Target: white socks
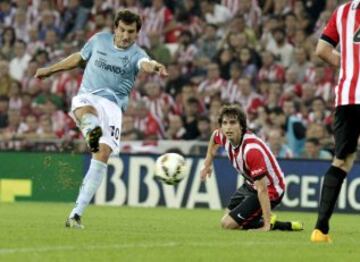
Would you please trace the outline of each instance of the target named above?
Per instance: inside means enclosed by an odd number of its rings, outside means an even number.
[[[97,160],[92,159],[90,165],[90,166],[84,179],[77,199],[75,207],[70,214],[70,219],[76,214],[81,216],[95,194],[103,179],[107,172],[107,164]]]
[[[85,113],[81,118],[80,123],[80,128],[82,133],[85,138],[86,136],[86,134],[97,126],[100,126],[99,120],[97,116],[93,114],[89,113]]]

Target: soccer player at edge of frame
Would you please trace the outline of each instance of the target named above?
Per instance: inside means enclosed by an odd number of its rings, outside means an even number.
[[[360,56],[360,0],[353,0],[342,4],[335,10],[324,28],[321,36],[317,44],[316,51],[317,56],[336,68],[340,67],[339,78],[335,92],[334,136],[335,140],[335,155],[331,165],[324,176],[320,197],[318,215],[317,221],[314,229],[310,237],[311,242],[316,243],[331,243],[332,240],[329,234],[329,222],[332,214],[344,180],[347,174],[351,169],[355,160],[358,141],[360,133],[360,124],[357,120],[360,116],[360,80],[359,76]],[[336,48],[339,43],[341,52],[339,53]]]
[[[221,220],[221,226],[225,229],[250,229],[258,231],[283,230],[288,231],[299,231],[303,230],[303,223],[296,221],[292,221],[284,222],[278,221],[275,214],[271,215],[271,210],[277,206],[281,201],[284,195],[285,187],[285,182],[284,175],[275,157],[266,144],[254,134],[247,129],[247,122],[246,115],[238,105],[225,105],[221,109],[218,121],[220,128],[213,132],[209,142],[205,160],[200,172],[200,177],[204,182],[212,173],[212,162],[219,147],[224,146],[231,163],[238,173],[242,174],[245,179],[243,184],[232,196],[226,210],[224,215]],[[224,176],[228,174],[220,174]]]
[[[140,15],[125,9],[117,13],[114,22],[114,33],[106,32],[100,32],[91,37],[80,51],[72,54],[68,57],[48,67],[40,68],[36,71],[35,77],[40,78],[48,77],[57,72],[73,69],[86,62],[84,74],[78,94],[72,98],[70,114],[80,129],[92,154],[90,166],[84,178],[74,207],[64,225],[70,228],[85,228],[81,222],[81,216],[99,187],[103,178],[107,172],[107,162],[112,152],[119,153],[120,149],[120,139],[122,116],[122,112],[127,109],[129,94],[134,84],[135,78],[140,69],[148,73],[156,73],[163,77],[168,75],[165,66],[150,58],[135,42],[142,25]]]

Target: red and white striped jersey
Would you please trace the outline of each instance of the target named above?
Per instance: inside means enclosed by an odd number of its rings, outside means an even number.
[[[241,91],[239,91],[234,94],[234,102],[239,103],[246,113],[255,113],[258,107],[264,105],[264,98],[259,94],[254,91],[253,91],[249,94],[245,96]]]
[[[143,23],[142,30],[147,34],[155,32],[160,32],[162,37],[163,35],[163,30],[168,24],[170,22],[173,20],[173,15],[170,9],[168,9],[165,5],[158,10],[157,10],[153,7],[146,8],[142,14],[143,16]]]
[[[176,52],[175,62],[176,61],[179,63],[185,65],[183,64],[192,63],[195,59],[196,54],[197,56],[198,51],[197,47],[193,44],[191,44],[187,46],[181,45],[180,44]]]
[[[254,183],[254,181],[265,176],[267,180],[267,186],[270,200],[274,200],[278,199],[280,195],[284,193],[285,185],[284,175],[274,155],[266,144],[258,137],[252,133],[246,132],[243,137],[241,144],[238,146],[233,146],[220,129],[216,129],[214,137],[214,143],[220,145],[224,146],[231,163],[238,172],[244,176],[246,183],[247,183],[256,190]]]
[[[325,41],[335,47],[340,43],[341,59],[340,71],[338,83],[335,89],[336,98],[335,102],[335,106],[356,104],[360,104],[360,81],[359,77],[360,65],[360,11],[359,0],[354,0],[339,6],[333,13],[322,33],[321,40]]]
[[[152,97],[144,96],[143,100],[145,104],[152,114],[159,119],[162,124],[167,119],[169,112],[171,112],[175,110],[175,102],[172,97],[164,92],[162,92],[156,97]]]
[[[275,63],[268,67],[261,67],[258,73],[258,77],[259,81],[263,81],[266,80],[270,82],[284,82],[285,78],[285,69],[280,65]]]
[[[234,103],[235,101],[236,95],[239,91],[238,90],[238,79],[230,79],[225,86],[221,91],[221,99],[229,103]]]
[[[211,99],[211,96],[212,94],[219,93],[221,94],[223,87],[227,84],[226,80],[223,79],[219,77],[220,78],[214,79],[206,79],[199,84],[198,89],[198,93],[199,91],[201,95],[202,93],[202,102],[206,103],[204,104],[209,104]]]

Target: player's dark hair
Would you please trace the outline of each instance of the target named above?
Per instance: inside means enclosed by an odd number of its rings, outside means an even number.
[[[119,21],[121,21],[126,24],[128,25],[133,23],[135,22],[136,24],[137,32],[139,32],[141,28],[142,24],[142,21],[139,15],[127,9],[122,9],[124,10],[120,10],[116,15],[114,23],[115,27],[117,27],[119,23]]]
[[[235,116],[239,123],[242,129],[242,132],[245,133],[247,129],[247,121],[246,116],[244,112],[239,106],[235,104],[230,104],[232,105],[225,105],[221,108],[220,113],[218,120],[219,125],[220,125],[221,127],[224,116]]]

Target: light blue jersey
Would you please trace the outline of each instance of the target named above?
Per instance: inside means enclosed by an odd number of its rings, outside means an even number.
[[[87,63],[82,82],[80,87],[79,94],[91,93],[108,99],[116,103],[123,111],[126,110],[128,103],[129,95],[134,84],[135,78],[139,70],[138,65],[139,60],[143,58],[148,58],[148,54],[135,43],[126,49],[117,48],[114,43],[114,35],[106,32],[102,32],[96,34],[85,44],[80,53],[83,59],[87,61]]]

